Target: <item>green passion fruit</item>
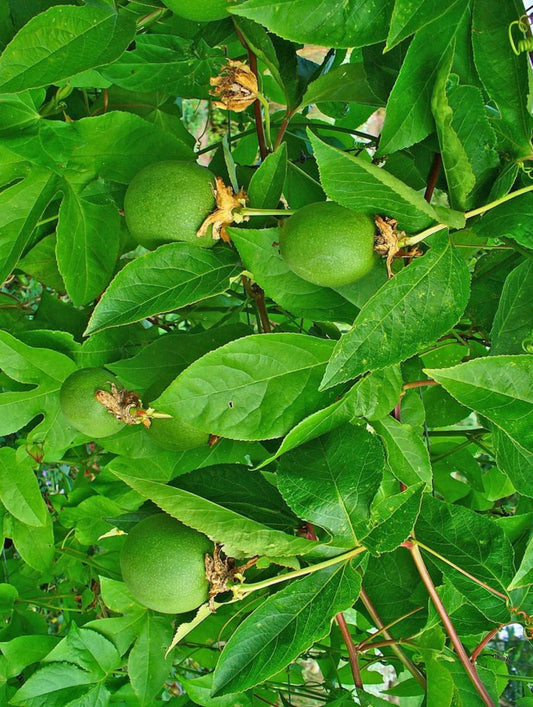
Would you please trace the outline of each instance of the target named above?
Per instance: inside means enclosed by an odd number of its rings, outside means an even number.
[[[375,265],[377,258],[373,250],[375,226],[371,217],[343,207],[333,202],[321,202],[304,206],[285,221],[281,229],[280,252],[288,267],[298,276],[317,285],[329,287],[338,287],[354,283],[368,273]]]
[[[63,414],[69,423],[77,430],[92,438],[101,438],[109,436],[118,432],[124,427],[124,423],[116,419],[95,397],[95,392],[99,389],[111,393],[110,382],[118,383],[115,376],[102,368],[84,368],[73,372],[64,382],[60,390],[60,404]]]
[[[215,198],[213,192],[214,176],[208,169],[197,164],[183,161],[164,161],[151,164],[136,174],[129,185],[125,195],[124,210],[126,224],[133,238],[141,245],[148,249],[154,249],[163,244],[178,241],[185,241],[199,246],[210,247],[214,243],[210,233],[199,238],[195,235],[204,220],[215,207]]]
[[[183,451],[196,448],[207,444],[209,440],[209,434],[189,424],[183,420],[175,417],[170,418],[156,418],[152,419],[150,427],[147,429],[147,433],[156,444],[166,450],[179,451]]]
[[[227,8],[228,8],[228,0],[163,0],[163,3],[177,15],[190,20],[202,22],[222,19],[228,16]]]
[[[121,551],[120,562],[123,579],[134,598],[144,606],[159,612],[177,614],[187,612],[196,608],[207,600],[209,588],[205,570],[205,554],[213,551],[213,544],[206,536],[184,525],[169,515],[158,513],[143,520],[133,527],[126,539]]]

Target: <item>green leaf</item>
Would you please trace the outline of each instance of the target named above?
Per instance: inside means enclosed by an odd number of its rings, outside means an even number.
[[[58,265],[69,296],[75,306],[86,304],[99,295],[108,283],[114,272],[119,251],[120,217],[117,207],[110,199],[100,203],[90,197],[85,197],[67,186],[60,209],[57,230],[57,244],[56,249]]]
[[[239,274],[240,268],[234,253],[228,248],[205,249],[185,242],[167,244],[128,263],[114,278],[95,308],[87,329],[87,334],[107,328],[132,323],[154,315],[175,310],[224,292],[229,287],[229,279]]]
[[[134,476],[135,468],[127,475],[112,469],[113,473],[142,496],[151,500],[163,510],[187,525],[205,534],[216,542],[223,543],[228,556],[250,556],[256,554],[277,557],[305,554],[314,549],[316,544],[305,539],[291,536],[278,530],[274,530],[247,516],[185,490]]]
[[[33,673],[21,688],[15,694],[11,700],[11,704],[23,707],[39,707],[46,705],[53,707],[70,704],[76,699],[88,693],[87,686],[92,684],[95,678],[91,674],[75,665],[67,663],[55,663],[50,665],[46,665]]]
[[[154,615],[149,611],[145,617],[137,639],[128,657],[128,672],[132,686],[142,705],[150,704],[161,690],[166,679],[169,675],[172,663],[165,658],[165,653],[172,638],[172,631],[169,619],[165,617]]]
[[[290,270],[280,254],[279,247],[280,230],[276,227],[262,230],[233,228],[229,227],[228,232],[240,255],[247,269],[252,272],[254,279],[271,298],[282,307],[295,315],[323,321],[335,321],[352,322],[358,311],[356,307],[334,290],[309,283],[296,275]]]
[[[533,454],[525,449],[519,444],[502,429],[495,428],[493,434],[493,440],[498,468],[508,476],[516,491],[529,497],[533,497],[533,477],[531,470],[533,467]]]
[[[436,76],[431,103],[432,110],[436,125],[440,151],[449,191],[450,206],[455,209],[465,210],[467,197],[475,185],[475,177],[464,147],[453,125],[453,110],[449,102],[447,94],[447,88],[453,57],[453,52],[451,48],[447,57],[443,58],[442,64]]]
[[[486,585],[507,596],[507,588],[514,574],[514,559],[512,547],[504,532],[489,519],[467,508],[448,504],[426,495],[423,500],[421,513],[416,526],[416,537],[418,542],[432,551],[431,553],[423,552],[424,556],[429,558],[443,570],[458,590],[483,613],[494,621],[508,620],[508,613],[503,599],[495,595],[469,577],[451,566],[451,563]],[[434,553],[448,561],[442,561]]]
[[[248,192],[249,204],[251,208],[277,208],[283,188],[285,180],[287,168],[287,150],[286,143],[282,143],[274,153],[269,154],[259,167],[254,173],[249,185]]]
[[[382,2],[358,0],[247,0],[249,1],[231,8],[232,13],[258,22],[274,33],[283,37],[297,42],[339,47],[361,47],[384,40],[392,5],[388,0]]]
[[[31,567],[39,572],[45,571],[51,564],[54,557],[54,535],[52,519],[48,513],[45,525],[37,526],[31,526],[21,522],[14,517],[10,518],[5,530],[6,534],[12,539],[17,551],[25,562]]]
[[[5,281],[16,265],[20,257],[31,241],[32,236],[38,220],[52,198],[57,187],[56,176],[47,170],[39,169],[32,169],[22,181],[18,181],[0,192],[0,282]]]
[[[378,369],[404,360],[427,346],[444,334],[458,321],[464,310],[468,300],[470,275],[464,259],[456,251],[444,233],[433,239],[431,250],[394,276],[362,308],[351,330],[340,339],[336,346],[323,380],[323,386],[329,386],[354,378],[365,371]]]
[[[362,538],[362,542],[373,554],[390,553],[402,544],[410,535],[417,519],[419,513],[422,496],[425,487],[423,483],[418,483],[397,494],[387,496],[379,501],[373,506],[369,525],[371,529],[366,536]]]
[[[70,77],[78,73],[116,60],[123,52],[134,37],[136,28],[134,19],[126,14],[119,15],[111,8],[90,6],[84,7],[61,6],[51,8],[30,20],[17,34],[4,51],[0,59],[0,92],[13,93],[54,83]]]
[[[437,30],[433,23],[421,29],[416,34],[410,45],[387,104],[386,117],[380,142],[379,154],[395,152],[419,142],[429,135],[434,130],[434,123],[431,111],[431,100],[435,78],[443,62],[461,29],[463,23],[470,21],[470,9],[469,2],[458,2],[451,5],[447,11],[439,18]]]
[[[93,629],[106,636],[110,639],[117,648],[121,656],[125,654],[128,649],[137,638],[145,617],[147,610],[139,605],[137,605],[135,610],[125,616],[109,618],[97,619],[87,622],[83,627]]]
[[[44,526],[47,520],[48,512],[40,491],[38,482],[33,470],[33,460],[27,454],[22,460],[17,458],[15,450],[11,448],[5,447],[0,449],[0,500],[9,512],[22,523],[33,526]]]
[[[459,85],[455,83],[455,77],[450,77],[450,81],[446,88],[446,98],[452,111],[451,129],[455,132],[466,154],[468,161],[476,180],[476,184],[467,201],[468,207],[478,205],[480,195],[485,200],[487,191],[494,183],[497,168],[500,162],[499,154],[495,149],[496,135],[490,123],[484,97],[482,91],[476,86]],[[491,195],[488,199],[497,198],[503,194]]]
[[[531,259],[524,262],[509,274],[505,281],[498,308],[493,323],[491,333],[491,354],[495,355],[504,354],[522,354],[533,337],[533,314],[531,310],[531,293],[533,289],[533,262]]]
[[[6,332],[0,331],[0,365],[6,375],[19,382],[33,385],[32,389],[12,392],[0,393],[0,435],[6,435],[15,432],[39,415],[44,415],[44,419],[31,432],[30,439],[34,441],[45,441],[45,452],[49,448],[53,450],[62,449],[68,446],[76,433],[67,424],[59,408],[59,390],[64,379],[77,368],[74,362],[66,356],[51,350],[27,346]]]
[[[386,50],[388,51],[405,39],[428,25],[435,23],[433,27],[434,33],[440,30],[440,19],[449,9],[460,2],[462,0],[446,0],[437,6],[428,4],[425,0],[396,0],[391,20],[387,39]]]
[[[190,423],[212,433],[232,439],[261,440],[282,436],[296,423],[318,407],[330,402],[335,393],[331,391],[326,395],[318,391],[318,385],[333,347],[333,342],[299,334],[271,334],[243,337],[205,355],[190,366],[175,380],[152,405],[175,416],[179,410],[186,409]]]
[[[117,650],[111,641],[95,631],[85,628],[78,628],[75,623],[71,623],[67,636],[60,641],[46,657],[45,662],[61,662],[77,664],[92,675],[94,680],[101,679],[120,666],[120,657]]]
[[[109,369],[115,373],[127,388],[134,390],[143,396],[148,395],[146,403],[158,395],[171,383],[174,378],[192,363],[206,353],[233,340],[250,333],[250,328],[243,324],[230,324],[195,334],[182,332],[167,334],[159,337],[143,348],[133,358],[124,358],[108,365]]]
[[[25,131],[35,126],[40,119],[40,115],[36,108],[34,101],[30,92],[18,94],[4,94],[0,100],[2,107],[2,112],[0,116],[0,137],[8,137],[13,135],[20,131]]]
[[[372,215],[385,214],[398,220],[400,228],[416,232],[441,219],[434,209],[423,197],[420,193],[409,187],[393,175],[361,158],[352,156],[323,142],[310,132],[309,136],[318,165],[323,186],[329,198],[348,208]]]
[[[467,308],[467,314],[478,327],[488,336],[491,329],[494,317],[498,307],[504,282],[509,273],[522,262],[522,258],[512,250],[492,249],[478,259],[473,275],[470,299]]]
[[[330,631],[329,623],[336,614],[350,607],[356,599],[360,591],[361,579],[351,562],[322,570],[289,585],[269,598],[240,624],[226,645],[216,667],[213,683],[213,695],[243,691],[273,676],[317,641],[325,637]]]
[[[519,567],[509,587],[509,590],[526,586],[533,584],[533,536],[528,543]]]
[[[336,547],[350,548],[358,545],[367,532],[371,504],[379,488],[383,475],[384,457],[380,442],[363,427],[345,425],[282,456],[278,471],[278,486],[284,498],[299,517],[323,528],[329,532]]]
[[[143,93],[154,91],[160,91],[185,98],[209,98],[209,77],[217,75],[224,60],[224,56],[220,48],[211,48],[202,40],[194,42],[174,35],[158,34],[138,34],[135,41],[135,49],[124,53],[118,60],[100,70],[101,75],[116,85],[122,88]]]
[[[484,214],[482,218],[473,222],[471,226],[474,232],[481,238],[509,238],[519,244],[531,249],[533,248],[533,238],[530,226],[533,215],[533,194],[527,193],[506,202]]]
[[[227,463],[204,468],[201,473],[192,473],[181,475],[173,484],[181,489],[259,522],[273,529],[292,534],[300,522],[285,502],[278,488],[271,482],[278,477],[267,476],[239,465]]]
[[[81,119],[71,124],[62,124],[62,129],[57,136],[49,136],[48,144],[53,145],[57,138],[66,140],[68,144],[68,179],[72,171],[72,179],[81,175],[87,181],[94,176],[128,185],[138,171],[151,163],[169,159],[188,160],[194,159],[191,147],[173,134],[132,113],[112,111],[104,115]]]
[[[59,640],[57,636],[37,634],[38,635],[23,635],[17,636],[8,641],[0,643],[0,649],[3,655],[8,661],[7,673],[8,677],[15,677],[21,673],[25,668],[34,663],[39,662],[49,653]]]
[[[381,419],[372,423],[373,427],[380,436],[386,449],[388,463],[395,477],[407,487],[422,481],[430,489],[432,482],[432,469],[427,447],[423,439],[410,424],[402,424],[390,416],[386,416]]]
[[[296,57],[292,54],[292,61],[285,61],[283,55],[281,61],[275,46],[282,50],[286,43],[270,34],[260,25],[242,17],[235,17],[234,21],[249,47],[268,68],[273,78],[285,95],[288,109],[295,109],[298,105],[301,95],[300,86],[296,76]],[[290,71],[294,69],[294,75],[290,76]]]
[[[533,449],[533,358],[527,355],[494,356],[475,359],[451,368],[425,370],[426,374],[441,383],[448,392],[462,404],[485,416],[512,438],[515,442],[531,453]]]
[[[474,0],[472,40],[475,64],[480,78],[489,96],[499,109],[500,119],[493,120],[493,127],[504,137],[505,143],[517,159],[526,158],[531,155],[531,134],[532,122],[528,104],[528,53],[516,56],[512,49],[508,36],[510,23],[518,19],[525,12],[522,3],[512,0],[503,4],[497,0]],[[506,80],[502,81],[501,76],[505,76]]]
[[[58,269],[56,257],[56,235],[55,233],[47,235],[35,245],[29,251],[18,263],[17,267],[27,274],[60,293],[65,292],[65,285]]]
[[[343,423],[363,417],[372,420],[380,419],[391,411],[400,397],[402,379],[399,367],[392,366],[362,378],[340,399],[329,406],[310,415],[297,424],[286,436],[276,452],[260,464],[259,468],[265,466],[286,452],[331,431]]]
[[[363,105],[376,106],[380,105],[380,101],[372,91],[367,82],[365,73],[362,64],[342,64],[319,77],[309,84],[303,97],[300,107],[304,107],[313,104],[332,101],[353,102]]]
[[[180,681],[184,686],[186,693],[195,704],[204,707],[251,707],[251,703],[250,699],[246,693],[237,694],[232,693],[218,697],[211,697],[213,678],[213,672],[193,679],[187,679],[180,676]]]

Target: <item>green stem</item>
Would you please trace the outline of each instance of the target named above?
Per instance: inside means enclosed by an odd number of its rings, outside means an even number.
[[[269,209],[253,208],[243,207],[234,211],[234,213],[244,216],[289,216],[297,212],[296,210],[286,209]]]
[[[282,582],[311,574],[334,565],[345,562],[366,551],[365,547],[360,546],[340,555],[336,556],[325,561],[266,580],[248,585],[238,585],[233,588],[234,593],[240,600],[253,592],[261,590]]]
[[[270,125],[270,119],[269,106],[268,102],[264,96],[259,92],[257,94],[257,98],[263,107],[263,111],[265,130],[265,134],[267,146],[269,150],[272,150],[271,130]]]
[[[460,567],[431,548],[425,545],[416,539],[411,537],[410,541],[413,546],[422,548],[468,578],[491,593],[501,598],[507,602],[508,598],[506,595],[500,592]]]
[[[136,22],[137,29],[141,29],[146,28],[160,19],[170,11],[166,8],[159,8],[140,18]]]
[[[59,218],[59,214],[55,214],[57,215],[51,216],[49,217],[41,220],[36,223],[35,226],[38,227],[50,222],[57,220]]]
[[[533,190],[533,184],[529,186],[519,189],[481,207],[465,213],[465,219],[467,220],[473,217],[481,215],[504,203]],[[398,247],[403,248],[413,246],[433,234],[448,227],[448,224],[437,224],[413,236],[403,238],[398,241]]]

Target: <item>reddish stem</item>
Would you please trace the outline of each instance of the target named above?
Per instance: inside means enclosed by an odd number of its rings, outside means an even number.
[[[364,605],[374,623],[378,628],[386,640],[393,641],[391,648],[402,663],[406,667],[425,690],[427,689],[427,682],[425,677],[417,667],[405,654],[397,644],[389,630],[385,626],[379,615],[373,605],[369,597],[362,587],[359,597]]]
[[[354,681],[354,685],[358,688],[362,689],[363,685],[360,672],[358,660],[358,652],[353,641],[347,624],[344,616],[341,611],[335,618],[339,627],[345,643],[348,653],[349,661]]]
[[[251,285],[249,278],[244,275],[242,279],[246,291],[255,304],[259,315],[262,327],[264,333],[271,333],[272,330],[266,307],[263,289],[255,283]]]
[[[427,386],[440,385],[440,383],[436,381],[428,379],[429,380],[423,380],[406,383],[403,385],[403,389],[405,390],[413,388],[422,387]]]
[[[437,153],[434,158],[428,179],[426,189],[424,195],[424,199],[429,202],[431,201],[432,195],[435,188],[436,184],[439,174],[442,162],[442,158],[440,153]]]
[[[263,121],[261,111],[261,103],[257,100],[253,103],[255,122],[261,160],[264,160],[267,156],[269,152],[266,143]],[[245,39],[236,25],[234,26],[239,40],[248,53],[248,59],[250,68],[256,77],[259,86],[259,78],[257,66],[257,57],[247,44]]]
[[[340,612],[336,614],[335,619],[339,627],[345,643],[348,653],[351,670],[353,677],[355,686],[362,689],[363,685],[359,667],[357,651],[345,619],[343,614]],[[314,527],[313,523],[305,522],[306,532],[305,537],[311,540],[318,540]]]
[[[497,627],[487,634],[487,635],[473,651],[470,657],[470,661],[474,664],[482,651],[486,646],[494,637],[501,629],[501,627]]]
[[[289,123],[293,115],[293,111],[289,111],[288,108],[285,117],[279,129],[275,142],[274,147],[274,151],[279,147],[281,143]]]
[[[480,679],[474,666],[470,660],[463,645],[434,585],[423,559],[418,546],[412,543],[406,543],[416,567],[449,637],[461,662],[484,704],[488,707],[495,707],[494,703]]]

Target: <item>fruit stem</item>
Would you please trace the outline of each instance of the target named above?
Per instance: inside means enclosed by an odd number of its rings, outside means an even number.
[[[235,210],[234,213],[237,213],[243,216],[289,216],[297,212],[296,210],[286,209],[266,209],[247,207],[243,207]]]
[[[475,216],[481,215],[506,202],[533,190],[533,184],[510,193],[490,203],[465,213],[465,219],[467,220]],[[447,225],[442,223],[431,227],[413,236],[399,239],[398,246],[402,248],[413,246],[433,234],[448,227]]]
[[[282,582],[311,574],[315,572],[340,563],[345,562],[366,551],[366,547],[360,546],[340,555],[331,558],[320,563],[286,573],[267,580],[248,585],[237,585],[232,588],[235,596],[240,599],[244,598],[253,592],[257,591]]]

